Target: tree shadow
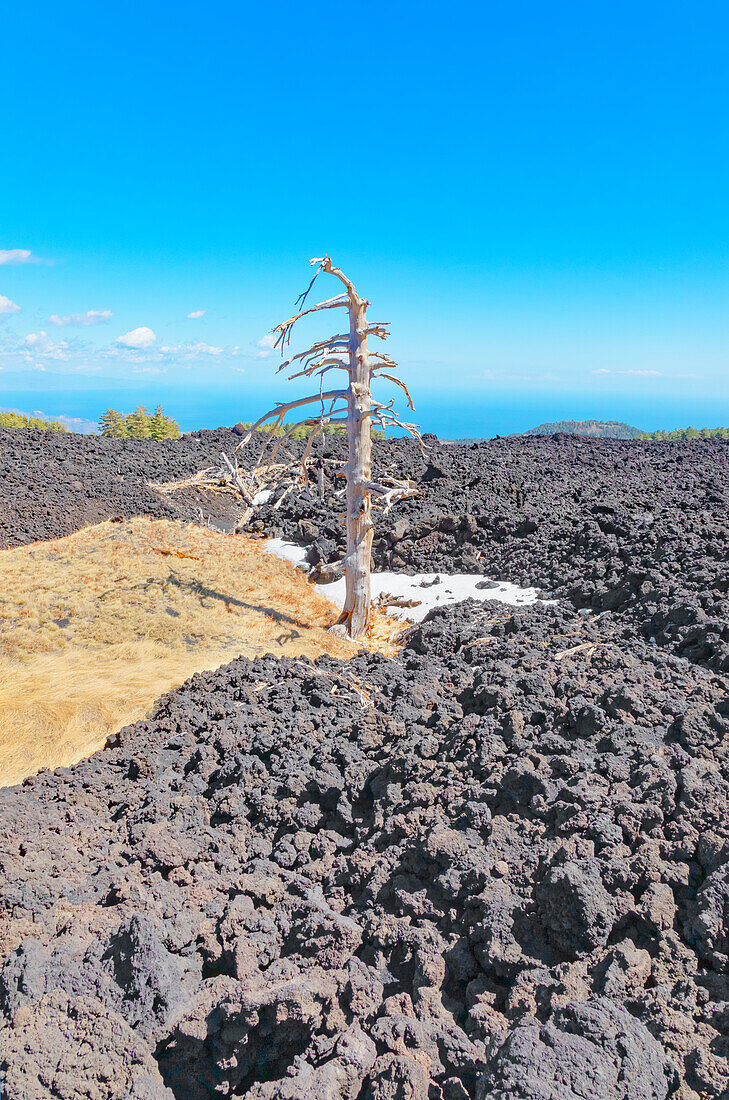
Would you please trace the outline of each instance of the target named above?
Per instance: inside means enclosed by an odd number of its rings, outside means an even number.
[[[164,584],[169,584],[179,589],[188,591],[202,598],[215,599],[225,604],[226,608],[234,606],[260,613],[269,618],[277,624],[286,624],[294,628],[299,626],[305,629],[307,625],[285,613],[265,605],[246,602],[231,595],[219,592],[213,589],[199,581],[185,581],[172,571]],[[301,636],[293,629],[289,635],[280,635],[286,641]]]

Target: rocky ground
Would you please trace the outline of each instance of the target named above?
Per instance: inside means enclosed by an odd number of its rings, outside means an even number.
[[[526,586],[538,585],[582,607],[621,613],[643,637],[717,670],[729,671],[729,442],[653,443],[556,436],[511,438],[451,446],[428,436],[425,457],[410,439],[375,444],[375,472],[401,474],[417,480],[423,495],[401,503],[378,519],[373,555],[376,568],[420,572],[478,572]],[[166,442],[111,440],[58,433],[0,431],[0,547],[68,534],[82,525],[118,514],[205,518],[229,527],[240,513],[232,498],[189,493],[162,498],[147,483],[176,480],[220,462],[221,449],[231,453],[240,440],[233,429],[220,429]],[[335,476],[344,453],[342,441],[330,438],[315,454],[310,484],[275,508],[276,497],[262,507],[248,529],[307,542],[313,562],[335,558],[343,548],[342,505]]]
[[[729,831],[726,444],[584,443],[553,439],[501,440],[459,448],[435,444],[424,465],[409,443],[379,447],[378,462],[420,475],[426,495],[399,507],[379,525],[375,561],[389,568],[475,571],[548,588],[565,599],[514,611],[492,602],[442,609],[414,631],[396,660],[364,653],[352,661],[244,659],[196,678],[161,701],[152,718],[122,731],[111,746],[71,769],[43,774],[0,794],[0,1077],[13,1098],[196,1100],[219,1095],[274,1100],[691,1100],[729,1099]],[[44,443],[3,449],[10,487],[32,469],[36,489],[5,518],[7,542],[25,541],[98,510],[190,507],[149,497],[143,481],[189,472],[231,436],[148,446],[149,464],[140,470],[138,444]],[[331,446],[323,502],[315,490],[260,516],[267,532],[309,539],[313,558],[335,554],[341,536],[327,517]],[[86,487],[109,484],[115,461],[115,497]]]
[[[468,445],[447,445],[431,439],[425,460],[412,441],[389,442],[375,451],[380,472],[402,472],[418,481],[423,495],[398,505],[378,520],[373,554],[376,568],[420,572],[478,572],[525,586],[535,585],[569,599],[575,606],[620,613],[640,635],[692,660],[729,673],[729,443],[659,444],[560,436],[541,438],[509,438]],[[277,511],[275,497],[261,510],[251,528],[312,543],[311,560],[329,560],[343,550],[343,531],[336,519],[342,508],[330,480],[322,500],[314,478],[310,488],[288,496]]]

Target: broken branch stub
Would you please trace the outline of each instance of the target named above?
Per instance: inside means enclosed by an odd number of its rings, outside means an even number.
[[[252,515],[262,489],[275,488],[288,493],[295,483],[307,480],[307,465],[315,438],[329,425],[346,427],[348,457],[340,473],[345,479],[347,547],[343,560],[318,568],[321,574],[344,571],[346,579],[346,596],[339,624],[353,638],[361,637],[369,626],[371,606],[370,577],[373,534],[373,506],[389,509],[393,503],[419,493],[412,481],[391,476],[372,480],[372,429],[376,424],[400,428],[424,445],[417,425],[401,421],[390,404],[373,401],[371,390],[372,378],[379,376],[403,389],[410,409],[414,407],[407,385],[391,372],[397,365],[387,354],[368,351],[368,337],[385,340],[389,334],[387,322],[367,322],[369,301],[359,295],[352,281],[327,256],[309,261],[317,269],[307,289],[295,302],[300,311],[274,328],[275,344],[283,352],[290,342],[294,327],[303,317],[334,308],[346,308],[349,318],[349,333],[338,333],[283,361],[278,371],[298,362],[302,367],[291,378],[319,374],[320,381],[329,370],[342,370],[347,376],[346,388],[327,391],[277,405],[257,421],[236,448],[236,454],[249,443],[255,430],[272,421],[275,429],[283,425],[285,413],[304,406],[319,405],[318,413],[289,426],[268,455],[269,439],[265,443],[258,462],[247,471],[224,455],[224,465],[215,478],[238,494],[246,505],[245,520],[238,523],[237,530]],[[323,273],[331,274],[343,284],[346,292],[305,309],[304,303],[317,277]],[[296,429],[303,426],[311,427],[301,456],[287,455],[287,460],[276,462]]]

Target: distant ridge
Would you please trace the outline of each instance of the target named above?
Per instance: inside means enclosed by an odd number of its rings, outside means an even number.
[[[628,425],[622,422],[612,421],[585,420],[581,421],[566,420],[557,422],[547,422],[530,429],[522,434],[529,436],[540,435],[547,435],[561,433],[573,435],[581,435],[599,438],[632,439],[642,438],[644,434],[642,430]]]

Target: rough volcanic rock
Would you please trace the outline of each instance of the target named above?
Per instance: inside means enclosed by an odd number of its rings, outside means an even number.
[[[534,605],[512,613],[497,603],[470,603],[431,613],[395,660],[364,653],[350,661],[245,659],[197,677],[159,702],[154,717],[122,730],[107,748],[74,767],[40,775],[0,794],[0,1070],[15,1100],[40,1097],[204,1100],[217,1095],[266,1099],[563,1100],[592,1096],[617,1100],[717,1100],[729,1096],[729,983],[725,921],[729,856],[729,719],[726,678],[646,642],[614,615],[595,616],[560,605]]]
[[[542,1025],[534,1018],[516,1026],[494,1060],[487,1078],[479,1087],[477,1100],[582,1100],[587,1097],[598,1097],[602,1100],[617,1100],[628,1095],[633,1100],[664,1100],[672,1089],[676,1076],[659,1044],[644,1026],[619,1005],[599,997],[557,1010],[549,1021]]]
[[[26,1100],[47,1100],[50,1096],[78,1100],[174,1100],[174,1094],[165,1086],[152,1053],[145,1042],[111,1009],[93,997],[70,997],[57,988],[18,1011],[9,1026],[0,1028],[0,1078],[6,1096]]]
[[[576,959],[607,943],[614,921],[614,908],[613,903],[602,882],[599,862],[595,859],[569,860],[565,849],[561,849],[535,889],[535,897],[540,917],[552,947],[569,959]]]
[[[149,515],[162,518],[199,518],[199,498],[188,492],[179,502],[152,489],[149,483],[175,481],[189,476],[204,468],[219,465],[221,449],[232,451],[239,440],[231,429],[197,433],[175,441],[121,440],[64,433],[0,429],[0,548],[64,536],[88,524],[119,516]],[[205,501],[207,513],[219,511],[218,501]],[[223,520],[229,511],[223,508]]]
[[[462,605],[431,614],[395,661],[364,654],[349,662],[244,660],[196,677],[91,759],[0,793],[0,1080],[17,1100],[172,1100],[240,1095],[257,1099],[570,1100],[574,1097],[729,1100],[729,684],[729,447],[726,443],[654,444],[552,437],[449,446],[430,438],[426,459],[410,441],[377,443],[375,469],[417,478],[424,492],[378,520],[375,566],[413,571],[468,571],[541,586],[571,601],[510,612],[497,603]],[[235,502],[189,492],[162,497],[147,483],[179,479],[214,463],[239,440],[233,430],[159,443],[0,431],[0,541],[4,546],[57,536],[103,518],[143,513],[234,524]],[[334,438],[315,456],[312,484],[259,512],[254,529],[308,542],[311,562],[331,559],[343,545],[333,478],[344,447]]]
[[[715,440],[675,443],[589,439],[563,435],[548,437],[514,437],[469,444],[446,444],[429,435],[425,457],[411,440],[377,441],[374,448],[375,473],[410,476],[421,485],[422,496],[402,502],[377,520],[373,556],[375,568],[410,572],[470,572],[546,589],[581,607],[617,614],[639,634],[696,663],[729,672],[729,441]],[[162,497],[148,483],[173,481],[220,463],[220,450],[231,452],[241,440],[231,428],[161,442],[105,439],[63,433],[0,431],[0,547],[55,537],[106,517],[141,514],[211,521],[228,531],[242,512],[231,496],[190,490]],[[344,457],[344,442],[334,436],[315,448],[309,483],[286,497],[279,508],[275,495],[248,525],[251,532],[307,542],[311,564],[334,560],[343,550],[344,534],[335,476]],[[240,455],[257,454],[256,443]]]
[[[577,606],[623,614],[640,634],[693,661],[729,672],[729,441],[707,441],[695,444],[583,439],[564,435],[548,437],[514,437],[469,444],[447,444],[427,436],[428,451],[425,459],[411,440],[396,440],[375,445],[376,472],[409,475],[421,485],[422,496],[402,502],[377,520],[373,554],[375,568],[409,572],[479,572],[526,586],[533,585],[570,599]],[[325,491],[320,498],[317,478],[274,510],[275,498],[261,510],[252,528],[313,544],[311,562],[332,558],[332,545],[344,550],[332,461],[344,457],[337,441],[328,444],[329,463],[322,461]]]

